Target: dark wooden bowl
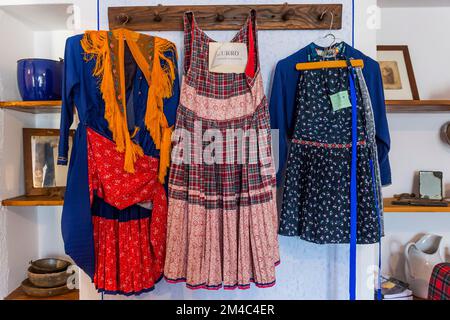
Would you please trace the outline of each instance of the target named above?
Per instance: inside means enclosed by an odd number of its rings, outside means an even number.
[[[29,280],[30,279],[27,279],[22,282],[21,287],[24,292],[28,295],[36,297],[47,297],[59,295],[64,294],[70,291],[65,284],[62,286],[57,287],[53,288],[40,288],[33,285]]]
[[[67,284],[67,280],[71,274],[67,273],[67,270],[59,272],[53,273],[44,273],[37,271],[32,267],[28,267],[28,279],[34,286],[42,288],[52,288],[59,287],[63,285]]]
[[[30,263],[34,270],[37,270],[34,272],[47,273],[53,273],[60,272],[66,270],[71,263],[65,260],[53,258],[47,258],[45,259],[40,259],[35,261],[31,261]]]

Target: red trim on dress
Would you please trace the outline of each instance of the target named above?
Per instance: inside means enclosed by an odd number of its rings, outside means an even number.
[[[296,144],[306,145],[310,146],[335,149],[333,148],[340,149],[348,149],[352,147],[352,143],[341,144],[337,143],[325,143],[316,141],[312,141],[297,139],[292,139],[291,141]],[[358,141],[357,145],[360,146],[364,146],[366,145],[366,141],[364,140],[360,140],[362,141]]]
[[[234,289],[246,290],[250,289],[250,283],[254,283],[256,287],[261,288],[268,288],[272,287],[276,284],[276,280],[270,283],[261,283],[255,282],[254,278],[251,278],[247,284],[224,285],[223,284],[213,285],[200,284],[198,285],[193,285],[186,282],[186,278],[173,279],[167,278],[169,277],[164,276],[165,281],[172,284],[181,283],[186,283],[186,287],[189,289],[194,290],[204,289],[209,290],[218,290],[222,288],[222,286],[224,290],[236,290]],[[278,261],[273,265],[277,266],[281,263]]]
[[[248,77],[253,78],[255,74],[255,46],[254,42],[253,25],[253,15],[251,15],[248,30],[248,59],[245,71],[245,73]]]

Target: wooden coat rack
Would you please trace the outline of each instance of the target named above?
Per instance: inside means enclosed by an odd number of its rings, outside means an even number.
[[[329,29],[333,18],[331,29],[342,29],[342,4],[286,4],[262,5],[196,5],[166,6],[162,5],[151,6],[108,7],[109,29],[124,28],[137,31],[162,31],[183,30],[183,13],[187,11],[193,11],[200,27],[205,30],[232,30],[239,29],[245,21],[251,9],[255,9],[258,17],[258,29],[263,30],[300,30]]]

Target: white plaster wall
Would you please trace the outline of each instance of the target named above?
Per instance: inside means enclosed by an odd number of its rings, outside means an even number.
[[[97,23],[97,19],[96,0],[0,0],[0,6],[39,5],[59,5],[63,4],[74,5],[76,6],[77,13],[77,17],[79,17],[79,24],[74,30],[96,29]],[[66,29],[65,27],[60,29]],[[99,0],[102,2],[103,0]]]
[[[34,39],[33,43],[34,47],[34,55],[38,57],[43,58],[58,60],[60,58],[64,58],[65,40],[76,32],[69,30],[57,30],[55,31],[38,31],[34,32]]]
[[[21,208],[2,208],[0,210],[0,299],[17,286],[25,277],[25,268],[28,261],[36,258],[38,252],[36,220],[36,210],[32,208],[28,210]],[[16,196],[23,193],[23,169],[22,146],[21,141],[23,127],[34,125],[34,119],[31,115],[15,112],[6,112],[0,109],[0,199]],[[4,42],[8,44],[8,50],[3,50],[0,62],[0,100],[16,100],[19,96],[16,83],[16,62],[18,58],[29,55],[33,50],[32,36],[30,30],[19,21],[6,14],[0,8],[0,36]]]
[[[421,1],[379,0],[378,3],[381,7],[381,28],[377,33],[377,43],[382,45],[391,44],[408,44],[420,96],[423,99],[450,99],[450,61],[446,54],[450,49],[450,42],[445,40],[445,33],[450,27],[450,2],[445,0]],[[392,149],[390,154],[393,184],[385,190],[385,196],[391,196],[396,193],[417,191],[413,186],[415,172],[419,170],[436,170],[444,172],[444,180],[447,196],[450,196],[450,146],[445,144],[440,140],[439,131],[442,125],[450,119],[450,113],[441,113],[423,114],[389,114],[388,118],[389,122],[392,142]],[[385,213],[385,226],[386,236],[383,241],[383,273],[404,279],[404,247],[408,242],[417,240],[423,233],[435,233],[444,236],[441,251],[443,257],[450,262],[450,215],[446,213]]]
[[[63,241],[61,231],[61,222],[62,206],[54,206],[50,207],[37,207],[38,217],[38,229],[39,251],[39,257],[58,257],[68,259],[69,257],[65,254]],[[59,128],[59,115],[47,114],[44,114],[36,116],[36,127],[41,128]]]
[[[65,254],[61,231],[61,220],[62,206],[55,206],[51,207],[37,207],[38,219],[39,257],[60,257],[66,259],[69,257]],[[65,40],[75,32],[71,30],[55,30],[53,31],[38,31],[34,32],[34,55],[38,57],[58,60],[64,57]],[[60,114],[39,114],[35,116],[35,126],[38,128],[59,128],[60,122]]]

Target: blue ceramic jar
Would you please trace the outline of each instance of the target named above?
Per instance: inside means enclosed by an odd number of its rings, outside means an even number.
[[[63,61],[59,61],[44,59],[33,58],[31,59],[22,59],[17,62],[17,75],[19,91],[24,101],[36,100],[40,101],[45,100],[61,100],[61,93],[62,77],[63,67]]]

